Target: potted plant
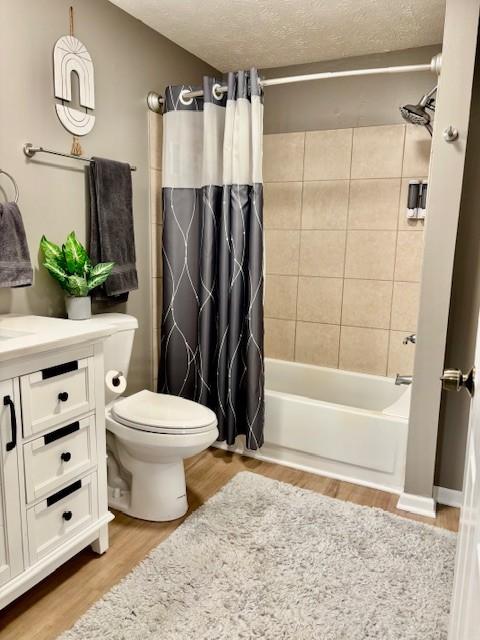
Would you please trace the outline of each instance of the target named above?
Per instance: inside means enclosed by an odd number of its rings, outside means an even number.
[[[104,283],[112,271],[114,263],[110,262],[93,265],[86,250],[80,242],[76,239],[74,230],[68,236],[65,243],[61,247],[48,240],[44,235],[41,239],[40,246],[44,259],[43,265],[47,269],[54,279],[58,281],[65,293],[66,306],[68,318],[74,320],[83,320],[91,317],[91,300],[89,296],[90,291]]]

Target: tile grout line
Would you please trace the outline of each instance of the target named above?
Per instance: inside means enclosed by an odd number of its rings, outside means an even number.
[[[360,232],[378,232],[376,231],[386,232],[399,231],[411,233],[423,233],[423,228],[419,229],[407,228],[398,229],[398,221],[397,226],[388,228],[378,227],[360,227],[347,229],[347,227],[332,228],[322,227],[307,227],[300,229],[296,227],[269,227],[264,230],[269,231],[297,231],[301,230],[310,231],[335,232],[345,231]],[[156,226],[162,226],[161,223]],[[397,218],[398,216],[398,210],[397,212]]]
[[[368,282],[393,282],[392,279],[372,278],[363,277],[361,278],[352,276],[345,278],[340,277],[342,276],[333,276],[310,274],[302,274],[302,277],[317,279],[348,280],[356,280]],[[297,277],[297,275],[293,273],[285,273],[269,272],[265,275],[289,277]],[[421,282],[418,280],[412,280],[400,279],[394,281],[400,283],[418,284]],[[156,276],[160,278],[163,276]]]
[[[369,326],[351,323],[347,323],[343,325],[346,328],[364,329],[368,331],[377,331],[388,332],[391,330],[387,327]],[[335,323],[325,321],[315,320],[304,320],[306,319],[297,321],[301,324],[319,325],[323,325],[331,327],[335,326],[336,327],[341,326]],[[264,316],[270,320],[276,320],[282,322],[296,322],[290,318],[280,317],[278,316],[268,315]],[[392,331],[401,333],[406,332],[412,332],[411,326],[410,328],[397,329],[393,329]]]
[[[392,285],[391,292],[390,313],[389,328],[387,344],[387,353],[386,370],[385,375],[388,375],[390,364],[390,353],[391,341],[392,323],[393,309],[395,285],[395,275],[398,250],[399,226],[399,221],[401,213],[402,191],[403,170],[405,158],[406,140],[406,125],[404,125],[404,131],[402,153],[402,159],[400,171],[401,180],[400,181],[400,188],[398,200],[398,208],[396,220],[396,224],[395,247],[393,264]]]
[[[297,259],[297,272],[296,277],[297,279],[295,309],[295,317],[293,343],[293,361],[296,361],[297,349],[297,335],[298,313],[299,282],[300,280],[300,260],[301,256],[302,234],[303,209],[304,189],[305,164],[306,146],[306,139],[307,133],[303,131],[303,144],[302,165],[301,198],[299,229],[298,231],[299,237]]]
[[[345,240],[343,262],[342,290],[341,297],[338,344],[337,363],[337,368],[340,368],[340,359],[341,349],[343,318],[343,309],[345,288],[346,272],[347,244],[348,244],[348,230],[350,211],[351,185],[352,177],[353,152],[354,142],[354,128],[351,128],[351,135],[350,158],[349,171],[347,205],[347,210],[345,234]]]
[[[342,178],[322,178],[320,179],[290,180],[265,180],[263,184],[288,184],[304,182],[309,183],[339,182],[346,182],[350,179]],[[398,178],[398,175],[393,175],[389,176],[365,177],[355,178],[351,178],[351,182],[359,182],[363,181],[365,182],[389,180],[394,180]],[[402,175],[401,179],[416,179],[418,175]],[[161,173],[161,170],[152,168],[152,169]]]

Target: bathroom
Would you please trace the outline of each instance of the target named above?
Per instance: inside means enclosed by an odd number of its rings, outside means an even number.
[[[17,200],[33,270],[29,287],[2,285],[2,262],[12,251],[0,222],[0,440],[0,640],[114,638],[443,638],[467,640],[478,638],[479,614],[471,604],[480,593],[480,488],[475,472],[480,440],[473,375],[479,309],[477,191],[478,101],[477,32],[480,2],[471,0],[292,3],[281,0],[186,3],[138,0],[1,0],[0,27],[5,55],[0,56],[0,205]],[[236,426],[211,398],[235,368],[220,370],[219,337],[198,311],[197,297],[208,303],[206,232],[189,226],[184,256],[176,219],[192,222],[189,202],[211,206],[220,221],[222,200],[205,189],[225,188],[224,128],[234,101],[224,99],[229,73],[249,94],[229,132],[240,150],[231,166],[232,212],[241,211],[251,243],[243,258],[263,295],[228,303],[236,318],[247,318],[253,341],[241,339],[245,369],[227,395],[231,413],[245,412],[248,429]],[[117,260],[93,255],[92,232],[92,157],[121,162],[132,197],[132,232],[122,233],[130,251],[134,248],[136,279],[125,300],[92,300],[92,319],[67,319],[65,294],[46,268],[42,236],[61,247],[72,230],[96,263]],[[58,90],[54,48],[60,37],[76,38],[86,47],[93,92],[86,100],[81,69],[70,70],[71,96]],[[91,128],[86,135],[71,130],[63,117],[79,112]],[[236,179],[247,154],[254,179]],[[232,185],[248,185],[239,210]],[[54,392],[56,407],[47,415],[46,389]],[[413,123],[416,109],[429,118],[428,126]]]

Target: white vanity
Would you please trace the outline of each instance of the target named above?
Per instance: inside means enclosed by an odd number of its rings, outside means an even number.
[[[108,523],[113,517],[108,510],[107,495],[104,394],[103,339],[110,334],[109,327],[94,320],[79,322],[46,317],[5,315],[0,320],[0,609],[34,585],[83,548],[90,544],[98,554],[108,549]]]

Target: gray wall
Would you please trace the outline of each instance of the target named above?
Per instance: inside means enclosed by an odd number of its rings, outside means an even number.
[[[434,85],[435,75],[423,72],[416,73],[333,79],[276,86],[265,88],[265,113],[264,132],[269,133],[344,128],[398,123],[403,122],[397,107],[406,102],[414,102]],[[270,78],[328,71],[427,63],[442,48],[438,45],[395,52],[364,56],[326,62],[262,70],[261,75],[266,78]]]
[[[479,203],[480,189],[480,164],[478,160],[480,153],[480,53],[477,49],[476,66],[472,95],[472,99],[464,178],[455,256],[445,366],[459,368],[466,372],[472,367],[474,360],[477,329],[480,306],[480,252],[479,248],[480,228]],[[443,393],[437,454],[436,475],[436,485],[458,490],[462,489],[466,445],[470,405],[470,398],[464,391],[460,393]]]
[[[84,163],[39,155],[34,161],[27,161],[22,152],[22,146],[27,141],[69,153],[72,137],[62,127],[55,113],[52,80],[52,49],[58,37],[68,33],[68,6],[75,7],[75,34],[88,48],[94,61],[96,94],[96,127],[82,142],[85,155],[97,155],[130,162],[139,168],[133,175],[135,230],[140,290],[131,294],[127,305],[114,310],[126,311],[138,317],[140,325],[137,335],[130,379],[132,391],[150,384],[150,363],[152,356],[150,319],[148,151],[146,94],[150,90],[162,90],[166,84],[198,81],[204,73],[213,71],[210,67],[105,0],[0,0],[0,41],[3,45],[0,60],[1,95],[0,106],[0,166],[14,175],[20,187],[20,203],[35,269],[34,287],[16,290],[0,289],[0,313],[14,312],[47,315],[63,315],[64,308],[61,290],[43,268],[38,269],[38,245],[42,234],[59,243],[73,228],[84,241],[87,224]],[[8,192],[8,184],[3,177],[0,182]]]

